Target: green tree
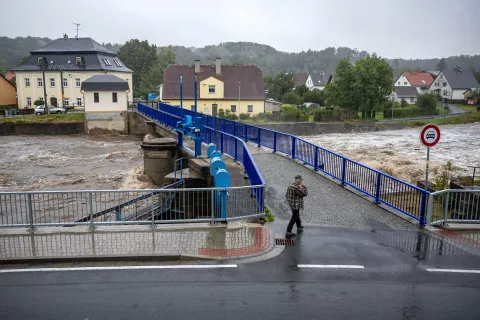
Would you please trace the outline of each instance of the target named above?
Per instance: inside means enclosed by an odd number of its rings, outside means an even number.
[[[304,100],[304,102],[310,102],[320,104],[318,105],[323,106],[324,104],[324,98],[323,91],[315,88],[316,89],[310,90],[304,94],[303,98]]]
[[[280,113],[282,117],[283,120],[288,120],[293,121],[297,120],[300,114],[300,112],[295,106],[288,104],[284,104],[281,108]]]
[[[436,112],[437,100],[437,96],[433,93],[424,93],[426,94],[419,95],[417,98],[416,106],[417,106],[422,114],[427,115],[434,115]]]
[[[168,47],[163,47],[158,49],[158,52],[156,60],[153,64],[152,68],[148,71],[141,77],[139,86],[136,91],[139,95],[146,96],[150,92],[156,92],[159,85],[163,82],[163,78],[164,72],[168,65],[175,63],[175,56],[172,50]]]
[[[124,45],[122,45],[118,51],[118,55],[125,65],[133,71],[133,75],[132,84],[134,92],[134,96],[138,96],[140,92],[148,91],[152,89],[150,85],[160,73],[161,69],[158,63],[157,48],[155,45],[150,45],[147,40],[141,41],[137,39],[128,40]],[[143,77],[147,76],[148,79],[143,81],[142,86],[140,86]],[[157,85],[158,85],[162,82],[160,81]]]
[[[447,68],[448,67],[447,64],[446,60],[443,57],[438,63],[436,66],[436,70],[441,71]]]
[[[44,105],[44,101],[42,100],[36,100],[35,102],[34,100],[34,104],[35,106]]]
[[[269,92],[269,96],[279,101],[281,101],[287,92],[291,92],[295,86],[295,82],[293,74],[289,73],[279,73],[272,79],[269,88],[268,87]],[[271,79],[266,79],[269,80]]]
[[[305,94],[310,91],[309,90],[308,87],[304,84],[301,85],[296,87],[295,86],[294,93],[301,97],[304,97]]]
[[[327,85],[324,90],[325,103],[329,106],[339,106],[354,110],[358,110],[359,103],[358,98],[355,92],[355,77],[352,65],[348,59],[343,59],[337,66],[335,73],[335,80]]]
[[[283,100],[283,102],[288,104],[297,105],[302,105],[303,103],[303,98],[295,93],[293,92],[288,92],[284,95]]]
[[[401,108],[405,108],[408,107],[408,103],[405,99],[401,99],[400,106],[401,104]]]

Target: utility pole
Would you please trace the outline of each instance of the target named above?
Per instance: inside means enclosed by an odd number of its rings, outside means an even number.
[[[47,63],[48,63],[46,58],[42,58],[42,62],[41,64],[43,80],[44,96],[44,100],[45,114],[49,114],[49,108],[47,98],[46,86],[45,71],[47,67]]]
[[[64,108],[64,93],[63,76],[63,72],[60,68],[60,76],[61,84],[60,82],[61,88],[61,107]]]

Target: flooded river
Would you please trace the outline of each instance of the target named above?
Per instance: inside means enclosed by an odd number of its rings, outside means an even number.
[[[426,153],[426,149],[421,143],[419,139],[421,128],[361,133],[335,134],[328,134],[316,136],[304,137],[305,139],[374,168],[390,174],[403,180],[415,183],[418,180],[424,179]],[[457,169],[456,174],[472,175],[473,169],[468,166],[480,166],[480,123],[441,126],[441,140],[435,147],[431,148],[431,169],[434,176],[441,166],[451,161]]]
[[[139,145],[142,139],[126,136],[100,136],[75,135],[71,136],[0,136],[0,191],[33,190],[59,190],[102,189],[131,189],[155,187],[143,173],[143,153]]]

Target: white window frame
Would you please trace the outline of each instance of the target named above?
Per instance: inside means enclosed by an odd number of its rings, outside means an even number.
[[[208,85],[208,90],[209,94],[214,94],[216,93],[216,89],[215,85]],[[213,91],[210,90],[213,89]]]
[[[49,79],[50,83],[50,88],[55,88],[55,78],[51,78]],[[53,86],[52,84],[53,82]]]
[[[65,106],[69,106],[69,98],[64,98],[63,101],[63,105]]]
[[[231,105],[230,111],[232,112],[236,112],[237,111],[236,107],[238,106],[234,105]]]
[[[408,83],[409,82],[404,82],[404,85],[407,85]]]
[[[77,56],[75,61],[76,61],[75,65],[78,66],[82,64],[82,58]]]
[[[26,97],[26,102],[27,106],[31,106],[32,104],[32,102],[31,97]]]
[[[121,63],[117,60],[114,60],[114,62],[118,67],[122,67]]]
[[[43,101],[44,99],[44,97],[40,97],[37,99]]]
[[[247,108],[248,113],[249,112],[253,112],[253,105],[248,105]]]
[[[106,66],[112,66],[109,60],[107,59],[102,59],[104,62]]]
[[[76,102],[77,106],[81,106],[82,104],[82,98],[76,98]]]
[[[41,88],[42,86],[43,88],[43,78],[37,78],[37,87]]]
[[[63,87],[66,88],[68,87],[68,78],[63,78]]]
[[[30,78],[25,78],[25,87],[30,87]]]
[[[40,66],[42,65],[42,61],[43,59],[44,58],[41,57],[37,58],[37,65]]]
[[[81,87],[81,79],[80,78],[76,78],[75,81],[76,85],[74,85],[78,88]]]

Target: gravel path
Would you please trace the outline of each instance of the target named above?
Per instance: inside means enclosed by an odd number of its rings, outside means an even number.
[[[309,189],[309,195],[305,200],[305,211],[301,213],[301,217],[306,225],[311,224],[350,227],[384,229],[418,229],[415,225],[402,219],[353,193],[308,168],[281,155],[269,153],[270,154],[255,154],[254,158],[267,184],[266,202],[277,219],[288,220],[292,214],[285,200],[285,193],[287,188],[297,174],[302,175]]]

